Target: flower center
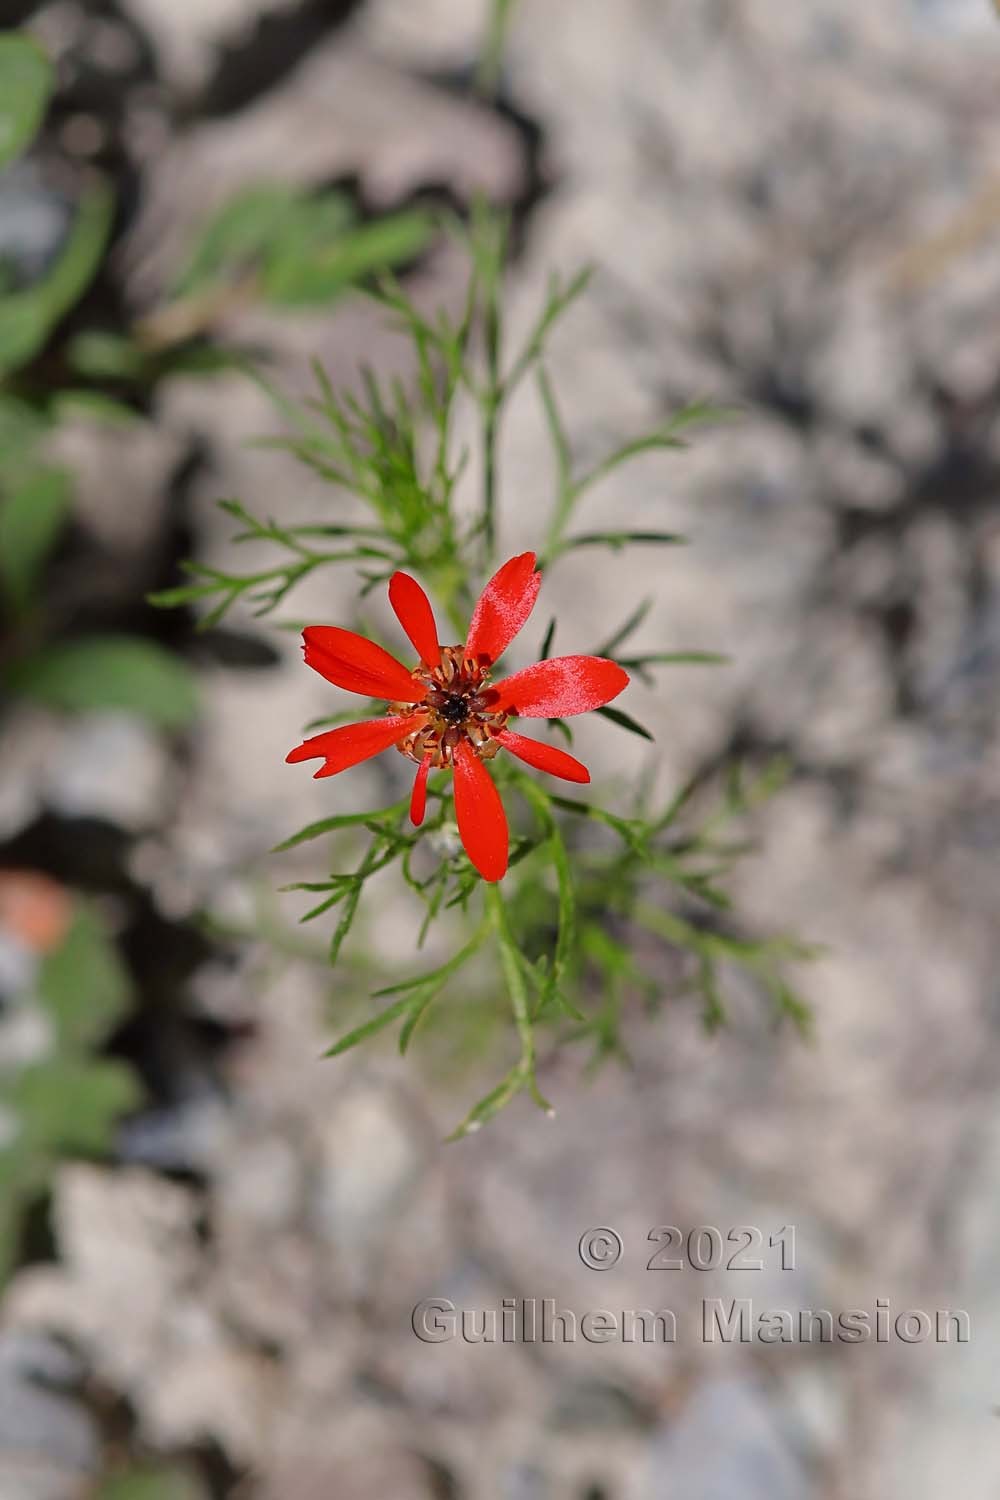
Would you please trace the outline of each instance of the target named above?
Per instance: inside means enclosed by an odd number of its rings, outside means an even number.
[[[414,708],[393,704],[393,711],[418,713],[424,722],[396,746],[402,753],[419,764],[429,755],[433,768],[453,764],[455,748],[462,742],[469,743],[479,758],[490,759],[499,751],[500,743],[496,737],[506,726],[509,714],[495,709],[495,690],[489,687],[489,669],[487,665],[466,660],[462,645],[442,647],[440,666],[433,669],[418,669],[413,675],[427,686],[426,699]]]
[[[450,725],[462,725],[468,713],[468,704],[467,699],[460,695],[454,694],[448,694],[445,698],[438,711],[441,717]]]

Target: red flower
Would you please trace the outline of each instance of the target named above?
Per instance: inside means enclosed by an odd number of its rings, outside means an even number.
[[[288,763],[323,758],[317,777],[333,775],[394,745],[418,765],[410,809],[411,822],[419,826],[425,813],[427,774],[432,767],[452,767],[456,816],[462,843],[472,863],[486,881],[499,881],[507,871],[508,825],[498,791],[484,764],[503,747],[530,766],[573,782],[589,782],[588,768],[565,751],[508,729],[509,717],[565,717],[597,708],[617,697],[629,682],[628,674],[613,661],[589,656],[568,656],[540,661],[492,685],[489,672],[530,616],[542,581],[531,551],[505,562],[486,586],[476,606],[465,645],[440,646],[430,600],[411,576],[397,571],[388,584],[391,607],[421,660],[411,672],[377,644],[339,627],[311,626],[303,631],[306,663],[339,688],[389,701],[390,716],[344,726],[308,739],[287,756]]]

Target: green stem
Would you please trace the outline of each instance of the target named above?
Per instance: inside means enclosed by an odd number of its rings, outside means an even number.
[[[496,291],[495,287],[490,289],[486,311],[487,388],[483,397],[483,528],[485,560],[488,567],[494,562],[496,549],[497,457],[497,443],[502,396],[500,389],[500,351],[499,320]]]
[[[485,39],[477,73],[477,90],[487,100],[495,99],[498,90],[506,39],[513,11],[515,0],[490,0],[490,8]]]
[[[483,536],[484,562],[487,567],[495,561],[498,475],[498,430],[506,390],[502,375],[502,328],[501,289],[506,247],[506,224],[501,214],[481,200],[473,209],[472,248],[479,291],[485,359],[485,379],[482,389],[477,392],[482,422],[482,479],[483,501],[480,527]]]
[[[549,1114],[553,1113],[551,1106],[539,1090],[536,1078],[536,1048],[528,993],[518,956],[518,951],[509,923],[505,904],[498,883],[486,884],[486,905],[497,937],[502,966],[521,1046],[521,1056],[517,1069],[521,1086],[527,1086],[538,1106]]]
[[[496,547],[496,441],[498,414],[497,406],[491,404],[484,412],[484,476],[483,499],[483,523],[484,545],[487,567],[494,561]]]

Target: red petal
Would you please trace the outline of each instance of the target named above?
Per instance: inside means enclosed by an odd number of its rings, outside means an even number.
[[[462,842],[469,859],[484,879],[489,882],[499,881],[507,871],[509,841],[507,820],[498,790],[483,763],[465,741],[456,746],[454,766],[454,790],[456,817]]]
[[[629,683],[628,674],[614,662],[601,658],[579,655],[547,659],[534,664],[495,685],[497,707],[529,717],[563,717],[582,713],[604,705],[619,695]]]
[[[305,658],[307,664],[336,686],[367,696],[410,703],[419,701],[426,695],[426,687],[416,682],[406,668],[380,646],[352,632],[333,626],[310,626],[303,631]]]
[[[589,771],[582,763],[560,748],[505,730],[496,736],[507,750],[529,765],[566,780],[579,783],[587,783],[591,780]]]
[[[440,664],[441,654],[433,612],[430,602],[420,584],[408,574],[397,571],[392,577],[389,584],[389,595],[390,603],[409,640],[425,665],[434,668]]]
[[[426,783],[432,759],[428,755],[422,761],[418,767],[411,796],[410,809],[410,820],[415,827],[421,825],[424,819],[426,808]]]
[[[308,739],[290,752],[286,758],[286,763],[294,763],[322,757],[326,763],[314,774],[318,778],[333,775],[376,755],[397,742],[422,722],[420,715],[407,714],[385,718],[369,720],[343,726]]]
[[[511,559],[502,566],[486,586],[475,607],[464,652],[471,661],[483,656],[491,664],[497,660],[527,621],[534,606],[541,583],[541,574],[535,571],[535,553],[527,552]]]

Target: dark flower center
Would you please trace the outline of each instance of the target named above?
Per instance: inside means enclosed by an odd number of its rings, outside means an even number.
[[[393,710],[411,712],[418,718],[418,727],[396,746],[405,755],[418,762],[429,757],[433,766],[453,765],[456,747],[464,741],[480,759],[491,759],[501,747],[497,734],[505,728],[509,714],[495,707],[497,694],[488,686],[489,672],[486,661],[472,662],[465,658],[463,646],[441,647],[441,664],[433,669],[418,669],[414,675],[426,685],[426,697],[415,706],[393,705]]]
[[[448,695],[438,708],[438,712],[450,725],[459,725],[466,719],[469,709],[469,705],[466,697],[455,695]]]

